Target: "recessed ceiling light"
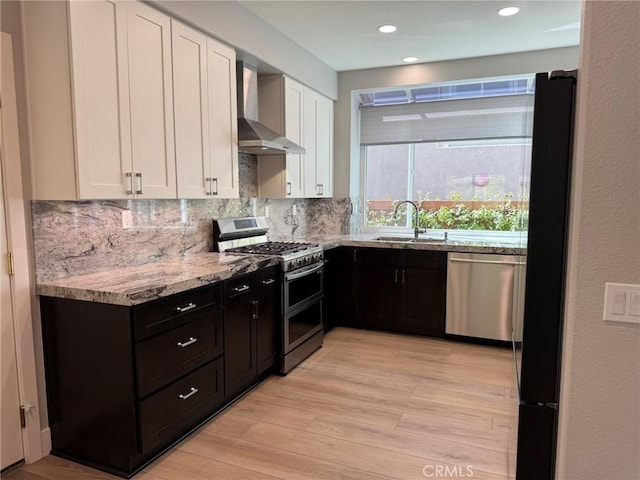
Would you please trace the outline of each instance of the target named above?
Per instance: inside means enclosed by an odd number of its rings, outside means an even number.
[[[502,16],[511,16],[516,14],[521,10],[519,9],[521,8],[513,6],[515,7],[506,7],[499,10],[498,9],[498,14]]]
[[[403,62],[408,63],[412,63],[417,62],[418,58],[414,56],[407,56],[402,59]]]
[[[378,27],[378,31],[382,33],[392,33],[396,31],[397,29],[398,28],[394,25],[387,24],[389,25],[382,25]]]

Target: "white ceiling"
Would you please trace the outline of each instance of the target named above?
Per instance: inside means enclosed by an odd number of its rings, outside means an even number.
[[[352,70],[400,65],[404,56],[417,56],[420,63],[579,45],[581,0],[560,1],[544,0],[513,1],[469,1],[447,0],[441,1],[419,0],[408,1],[392,0],[366,1],[354,0],[332,1],[294,0],[284,1],[263,0],[238,2],[337,71]],[[522,7],[520,13],[511,17],[501,17],[496,13],[499,8],[511,5]],[[390,23],[399,28],[395,33],[385,35],[377,32],[377,26]]]

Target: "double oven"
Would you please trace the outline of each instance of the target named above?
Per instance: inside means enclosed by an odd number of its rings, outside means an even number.
[[[281,285],[280,320],[278,324],[278,344],[279,372],[284,375],[301,362],[323,344],[323,273],[324,259],[322,247],[306,243],[296,242],[278,242],[268,241],[266,235],[268,229],[265,217],[247,217],[242,218],[214,220],[214,249],[221,252],[248,255],[269,255],[278,258],[281,269]]]
[[[323,305],[323,260],[283,273],[282,290],[282,321],[281,344],[282,348],[281,373],[286,373],[316,349],[322,345],[323,337],[322,309]]]

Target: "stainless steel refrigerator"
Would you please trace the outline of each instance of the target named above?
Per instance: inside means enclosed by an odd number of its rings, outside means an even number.
[[[559,402],[562,333],[564,311],[570,181],[573,150],[573,135],[577,71],[536,74],[533,133],[530,199],[522,353],[516,479],[521,480],[543,480],[555,478],[555,461],[558,415],[562,406]]]

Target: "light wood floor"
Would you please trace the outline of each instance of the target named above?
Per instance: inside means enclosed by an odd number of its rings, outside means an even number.
[[[276,480],[306,480],[311,479],[352,480],[448,478],[505,479],[514,474],[517,403],[510,350],[501,348],[342,328],[336,328],[327,335],[324,347],[285,377],[271,377],[223,414],[210,422],[137,475],[133,480]],[[49,455],[37,463],[25,465],[3,477],[9,480],[77,480],[118,478]]]

